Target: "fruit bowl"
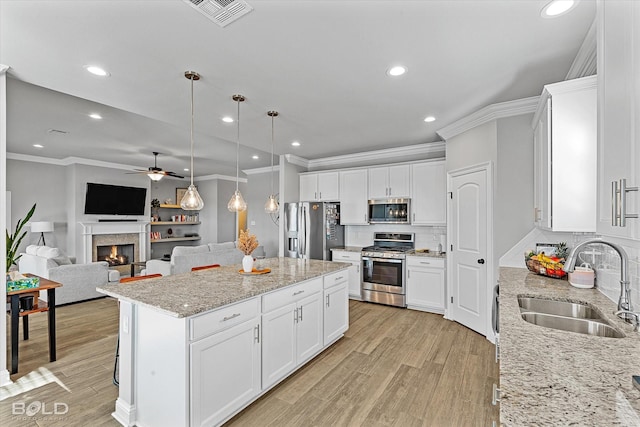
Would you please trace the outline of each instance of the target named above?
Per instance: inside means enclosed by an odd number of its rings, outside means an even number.
[[[549,277],[562,279],[567,277],[567,273],[563,270],[564,262],[564,258],[559,258],[552,256],[547,256],[542,252],[536,255],[525,255],[525,263],[529,271],[533,272],[537,274]]]

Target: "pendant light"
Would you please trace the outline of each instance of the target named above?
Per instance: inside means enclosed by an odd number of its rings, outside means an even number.
[[[193,151],[194,143],[193,135],[194,121],[193,80],[200,80],[200,76],[197,72],[191,71],[185,71],[185,77],[191,81],[191,124],[190,139],[191,149],[190,166],[191,182],[180,203],[181,208],[184,210],[200,210],[204,207],[204,203],[197,190],[193,182],[193,169],[194,149]]]
[[[236,95],[238,94],[232,96],[232,99],[237,102],[237,138],[236,161],[236,189],[234,194],[231,198],[227,206],[228,210],[231,212],[241,212],[247,209],[247,205],[242,196],[238,188],[239,176],[239,158],[240,136],[240,103],[245,101],[245,97],[242,95]]]
[[[276,117],[280,114],[276,111],[268,111],[267,115],[271,117],[271,193],[266,203],[264,208],[266,213],[274,213],[278,211],[279,207],[278,202],[274,194],[273,164],[274,148],[274,117]]]

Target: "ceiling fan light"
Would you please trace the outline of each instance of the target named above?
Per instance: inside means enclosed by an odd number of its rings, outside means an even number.
[[[196,187],[190,184],[180,203],[181,208],[184,210],[200,210],[204,207],[204,203],[198,192]]]
[[[247,205],[242,195],[239,190],[236,190],[233,195],[228,204],[227,207],[230,212],[241,212],[247,209]]]
[[[270,195],[265,205],[264,209],[266,213],[275,213],[279,211],[279,205],[277,200],[275,196],[274,195]]]
[[[148,177],[153,181],[160,181],[164,176],[164,174],[156,172],[149,172],[151,173],[147,173]]]

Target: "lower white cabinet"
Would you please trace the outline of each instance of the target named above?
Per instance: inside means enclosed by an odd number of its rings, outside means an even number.
[[[274,305],[282,305],[263,314],[262,319],[263,332],[262,339],[262,387],[267,388],[276,383],[298,366],[314,356],[323,346],[322,277],[307,282],[269,295],[271,301],[263,301],[264,307],[270,307]]]
[[[335,261],[350,263],[354,268],[349,268],[348,291],[349,298],[360,300],[361,298],[361,283],[362,279],[361,268],[362,261],[361,260],[361,252],[333,250],[332,253],[332,260]]]
[[[254,319],[194,342],[190,345],[191,363],[191,426],[217,425],[261,392],[261,370],[260,319],[256,315]]]
[[[413,309],[437,313],[444,313],[445,303],[445,264],[444,259],[427,257],[417,257],[407,256],[407,307]]]
[[[324,303],[324,346],[328,345],[340,337],[348,328],[349,317],[348,316],[348,276],[344,273],[336,277],[332,275],[325,276]],[[349,271],[355,268],[350,266]]]

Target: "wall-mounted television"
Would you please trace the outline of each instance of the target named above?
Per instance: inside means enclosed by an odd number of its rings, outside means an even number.
[[[111,215],[144,215],[146,203],[146,188],[132,187],[103,184],[93,183],[87,183],[84,214]]]

